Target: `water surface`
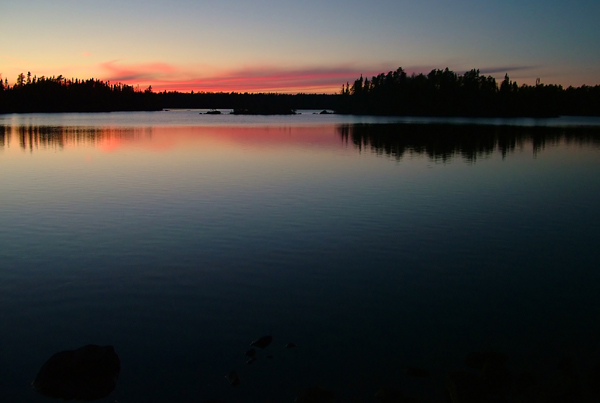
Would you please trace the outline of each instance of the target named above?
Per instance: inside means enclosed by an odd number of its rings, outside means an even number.
[[[123,366],[117,390],[106,401],[132,402],[199,401],[216,397],[229,402],[293,401],[298,389],[318,384],[335,391],[343,402],[355,397],[368,403],[379,386],[391,383],[419,396],[440,397],[439,388],[409,382],[402,370],[414,364],[432,369],[436,386],[446,369],[460,366],[466,352],[490,348],[510,353],[512,366],[540,370],[566,354],[586,364],[599,351],[599,270],[600,122],[584,118],[489,120],[360,117],[305,114],[287,117],[201,116],[196,110],[147,113],[1,115],[0,126],[0,390],[11,402],[45,402],[29,386],[42,363],[53,353],[91,343],[114,345]],[[245,365],[249,342],[268,333],[275,339],[254,364]],[[232,389],[223,377],[236,368],[243,384]],[[290,341],[300,346],[290,350],[282,347]]]

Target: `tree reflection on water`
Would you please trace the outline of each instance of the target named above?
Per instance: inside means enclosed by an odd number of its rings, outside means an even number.
[[[530,144],[534,155],[548,147],[559,143],[600,146],[600,129],[591,127],[537,127],[431,124],[382,124],[378,125],[356,124],[339,125],[337,131],[344,142],[352,144],[360,151],[369,149],[378,154],[385,155],[399,160],[408,154],[427,155],[431,160],[444,162],[458,156],[472,163],[478,158],[484,158],[495,152],[501,153],[503,157]]]

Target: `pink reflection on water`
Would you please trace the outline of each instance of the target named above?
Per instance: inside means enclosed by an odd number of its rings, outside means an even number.
[[[84,127],[70,126],[60,127],[38,126],[22,126],[14,127],[9,132],[5,142],[6,146],[19,145],[19,149],[33,151],[44,149],[52,149],[65,150],[78,148],[91,147],[106,153],[112,153],[124,150],[137,149],[159,152],[183,148],[209,148],[240,147],[257,149],[304,148],[317,147],[321,149],[330,148],[339,148],[341,143],[333,125],[303,127],[295,126],[272,127],[246,126],[150,127],[141,128],[137,127]]]

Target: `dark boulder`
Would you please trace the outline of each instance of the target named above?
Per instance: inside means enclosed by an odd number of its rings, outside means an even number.
[[[251,346],[257,347],[262,349],[267,347],[267,346],[271,344],[273,337],[269,335],[260,338],[256,340],[251,343]]]
[[[115,389],[120,369],[120,361],[112,346],[87,345],[76,350],[69,350],[56,353],[45,362],[39,371],[32,384],[35,390],[43,396],[66,400],[78,400],[91,401],[106,397]]]
[[[235,387],[235,386],[239,386],[241,383],[241,381],[236,371],[234,370],[227,375],[225,377],[230,384],[231,385]]]

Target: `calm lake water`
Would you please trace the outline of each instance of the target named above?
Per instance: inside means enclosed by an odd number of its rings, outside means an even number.
[[[41,365],[54,353],[91,344],[114,345],[123,366],[116,391],[102,402],[198,402],[216,398],[229,402],[292,402],[300,389],[316,385],[335,391],[339,401],[375,401],[373,395],[382,385],[393,385],[424,399],[442,399],[443,372],[463,365],[463,357],[470,351],[491,349],[509,354],[511,368],[543,375],[563,356],[573,357],[583,369],[600,357],[600,118],[528,119],[447,119],[359,117],[311,114],[263,117],[199,115],[197,110],[144,113],[0,115],[0,396],[11,402],[45,402],[29,386]],[[249,342],[269,333],[275,338],[252,365],[245,364]],[[411,381],[404,373],[408,365],[430,369],[432,379]],[[223,376],[235,369],[243,382],[235,389]],[[283,348],[289,341],[299,345],[294,349]]]

